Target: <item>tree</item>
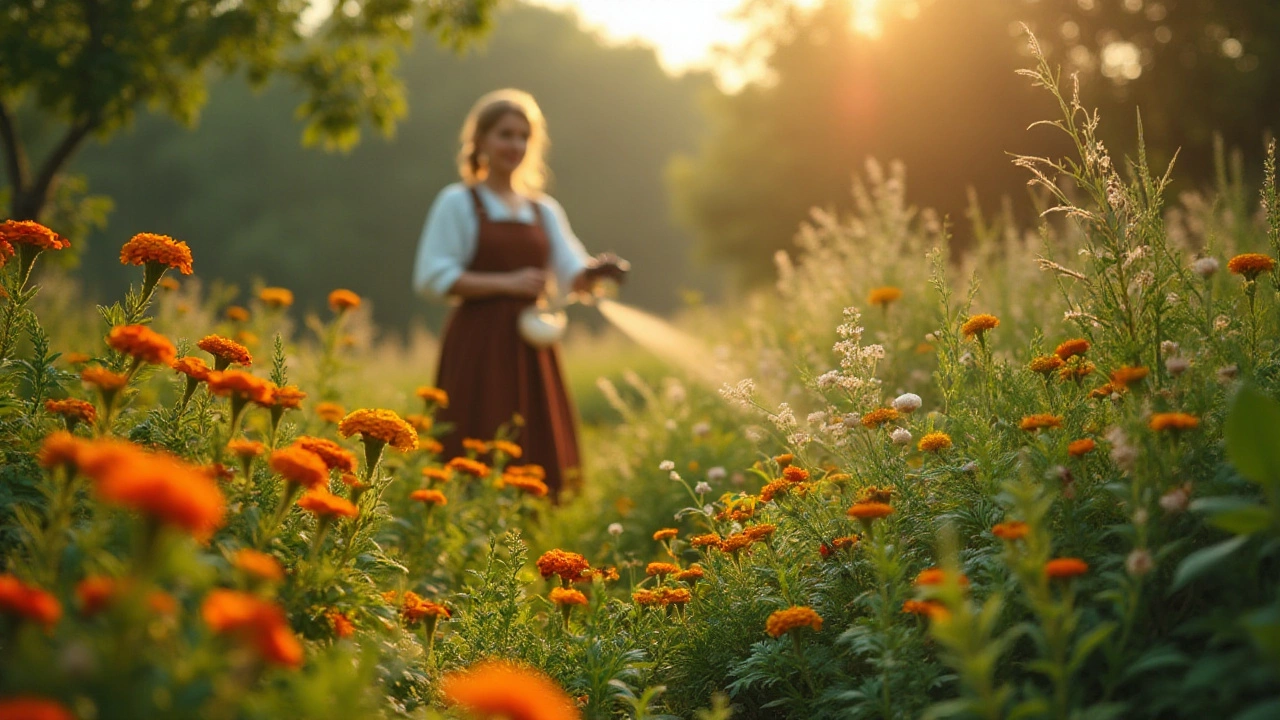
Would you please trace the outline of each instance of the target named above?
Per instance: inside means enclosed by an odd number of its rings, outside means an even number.
[[[242,71],[259,88],[276,74],[293,79],[306,93],[297,113],[304,119],[303,141],[346,149],[358,141],[362,122],[388,134],[405,111],[403,88],[394,73],[397,45],[409,42],[415,22],[423,23],[441,43],[458,49],[487,29],[495,0],[346,0],[336,3],[313,0],[152,0],[144,4],[114,0],[0,0],[0,146],[9,183],[10,217],[39,220],[61,171],[90,135],[105,138],[131,122],[142,106],[162,111],[187,124],[193,123],[207,98],[206,85],[211,70]],[[35,142],[23,137],[16,110],[29,102],[44,121],[58,123],[60,135],[51,140],[42,161],[33,162]],[[303,23],[326,8],[328,15],[321,23]]]

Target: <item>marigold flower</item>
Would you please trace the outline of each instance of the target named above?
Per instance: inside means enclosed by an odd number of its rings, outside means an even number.
[[[680,568],[675,564],[663,562],[650,562],[646,567],[646,576],[660,576],[671,575],[679,572]]]
[[[282,581],[284,577],[284,569],[277,559],[270,554],[247,548],[242,548],[236,552],[232,559],[235,567],[248,574],[261,579],[276,582]]]
[[[499,487],[513,487],[536,497],[544,497],[549,493],[549,489],[543,480],[527,475],[516,473],[504,473],[499,482]]]
[[[1034,358],[1028,365],[1029,369],[1033,372],[1047,376],[1059,370],[1064,365],[1064,361],[1056,355],[1048,355]]]
[[[293,444],[320,457],[329,469],[335,469],[347,472],[355,472],[357,467],[356,456],[330,439],[308,436],[299,436]]]
[[[582,555],[557,549],[553,549],[545,553],[536,561],[536,565],[543,578],[548,578],[554,574],[566,581],[576,580],[589,570],[589,563]]]
[[[1128,387],[1146,378],[1149,373],[1149,369],[1145,367],[1122,367],[1110,372],[1110,378],[1112,383],[1119,386]]]
[[[358,308],[361,303],[361,298],[355,293],[346,289],[335,289],[328,295],[328,303],[331,309],[336,313],[341,313],[347,310]]]
[[[85,353],[77,352],[68,352],[63,355],[62,358],[66,363],[73,365],[85,363],[91,360],[93,357]]]
[[[176,371],[196,381],[206,381],[211,370],[200,357],[189,356],[184,356],[173,361],[170,365]]]
[[[0,268],[4,267],[10,259],[14,256],[15,252],[14,248],[5,239],[0,239]]]
[[[1093,363],[1086,361],[1069,363],[1059,371],[1059,380],[1064,381],[1073,380],[1078,382],[1095,371],[1096,367]]]
[[[459,473],[472,476],[477,478],[486,477],[491,471],[488,465],[478,461],[463,457],[456,457],[446,463],[446,469]]]
[[[300,409],[302,400],[306,398],[306,393],[295,386],[291,385],[280,387],[272,387],[271,390],[269,405],[273,407],[287,409]]]
[[[463,449],[474,452],[480,455],[487,454],[490,450],[490,445],[486,441],[474,438],[463,438],[462,443]]]
[[[1032,431],[1055,428],[1061,428],[1063,420],[1061,416],[1050,414],[1034,414],[1022,418],[1019,425],[1020,429],[1027,431]]]
[[[106,503],[131,509],[187,532],[201,542],[206,541],[223,522],[226,509],[225,500],[216,482],[201,468],[169,455],[145,452],[132,444],[120,441],[99,440],[83,445],[79,452],[78,461],[81,472],[93,480],[98,496]]]
[[[328,484],[329,470],[322,458],[317,454],[299,446],[289,446],[272,452],[268,462],[269,467],[288,482],[310,489],[320,488]]]
[[[186,276],[193,273],[193,260],[189,246],[184,242],[175,240],[167,235],[148,233],[140,233],[135,235],[121,247],[120,260],[122,264],[140,266],[152,263],[177,270]]]
[[[1123,385],[1118,385],[1111,382],[1107,382],[1102,385],[1090,390],[1089,397],[1095,399],[1105,399],[1109,398],[1113,395],[1119,395],[1127,392],[1127,388]]]
[[[429,416],[421,414],[406,414],[403,419],[418,431],[420,434],[428,431],[433,427],[434,423],[433,419]]]
[[[242,306],[236,305],[231,305],[226,308],[224,312],[224,317],[229,321],[235,323],[247,322],[250,317],[250,313],[248,309]]]
[[[655,541],[663,541],[675,538],[679,535],[679,530],[675,528],[664,528],[655,532],[651,538]]]
[[[439,506],[447,505],[447,498],[442,491],[427,489],[420,489],[411,492],[409,496],[409,500],[421,502],[428,505]]]
[[[889,407],[875,409],[863,415],[860,421],[863,426],[870,429],[876,428],[888,422],[896,421],[900,416],[897,410]]]
[[[772,458],[773,461],[778,464],[780,468],[785,468],[791,464],[794,460],[794,455],[791,453],[784,453]]]
[[[255,458],[265,452],[266,447],[263,443],[242,438],[238,438],[228,442],[227,447],[228,452],[242,459],[250,459]]]
[[[735,554],[753,544],[754,540],[749,536],[744,533],[735,533],[721,540],[718,546],[721,551],[726,553]]]
[[[215,365],[217,369],[225,369],[229,364],[234,363],[244,366],[252,366],[253,359],[247,348],[243,345],[231,339],[218,335],[208,335],[197,342],[197,347],[211,354],[215,359]]]
[[[578,605],[586,605],[588,601],[585,595],[581,592],[575,589],[568,589],[559,587],[555,587],[550,591],[549,598],[554,604],[563,606]]]
[[[760,501],[765,503],[769,502],[778,495],[787,493],[793,485],[784,479],[777,479],[765,485],[760,492]]]
[[[893,286],[885,286],[872,289],[869,293],[867,302],[871,305],[879,305],[885,307],[901,298],[903,293],[901,289]]]
[[[298,506],[313,513],[322,519],[339,517],[354,518],[359,515],[358,507],[348,500],[333,494],[321,487],[310,491],[297,502]]]
[[[347,414],[342,405],[332,402],[320,402],[315,405],[314,409],[317,416],[326,422],[331,423],[338,423]]]
[[[947,572],[940,568],[929,568],[919,573],[915,579],[913,584],[917,587],[936,586],[942,585],[945,581]],[[970,583],[969,579],[963,574],[957,574],[957,583],[962,587],[968,587]]]
[[[210,372],[207,377],[208,388],[212,394],[220,396],[230,396],[236,399],[251,401],[260,405],[270,405],[272,389],[269,382],[244,371],[230,369],[221,371],[215,370]]]
[[[404,595],[401,607],[401,614],[406,622],[413,623],[426,619],[433,623],[440,619],[449,619],[451,615],[450,611],[443,605],[425,599],[411,591],[406,591]]]
[[[75,715],[59,701],[31,695],[22,695],[0,699],[0,718],[7,720],[75,720]]]
[[[442,408],[448,408],[449,400],[447,392],[439,388],[428,386],[421,386],[416,389],[415,395],[422,399],[429,405],[433,404]]]
[[[1149,426],[1153,431],[1178,430],[1189,430],[1198,427],[1199,419],[1195,416],[1187,413],[1177,412],[1170,413],[1154,413],[1149,420]]]
[[[444,450],[443,444],[433,438],[427,437],[420,437],[417,448],[419,450],[434,455],[440,455]]]
[[[277,308],[283,308],[291,306],[294,300],[293,292],[285,288],[277,287],[265,287],[259,291],[258,296],[259,300],[270,307]]]
[[[202,617],[213,632],[221,634],[235,633],[253,645],[261,656],[269,662],[290,667],[298,667],[304,658],[301,644],[291,630],[284,612],[280,607],[249,593],[217,588],[208,594],[202,606]]]
[[[895,512],[892,506],[884,503],[874,502],[861,502],[853,504],[847,511],[847,515],[862,520],[869,520],[883,518]]]
[[[505,660],[485,660],[465,670],[445,673],[441,681],[441,691],[448,704],[458,706],[479,717],[503,717],[512,720],[577,720],[580,716],[571,697],[552,680],[541,672],[529,666]]]
[[[72,422],[78,421],[91,424],[97,419],[96,410],[92,404],[82,400],[67,398],[69,399],[53,400],[45,400],[45,408],[47,412],[61,416]]]
[[[700,565],[694,564],[687,568],[676,573],[673,576],[675,580],[691,583],[703,578],[706,574]]]
[[[1024,538],[1030,533],[1030,528],[1028,524],[1022,521],[1006,521],[993,526],[992,533],[1002,539],[1011,541]]]
[[[808,480],[810,476],[809,472],[796,466],[789,466],[784,469],[782,478],[791,483],[800,483]]]
[[[946,433],[934,431],[924,435],[917,444],[918,449],[923,452],[941,452],[952,447],[952,439]]]
[[[327,613],[334,635],[341,639],[346,639],[352,637],[355,632],[355,628],[348,616],[344,613],[337,610],[332,610]]]
[[[81,607],[82,614],[86,616],[95,615],[106,607],[113,599],[118,589],[118,582],[115,578],[104,576],[91,576],[83,579],[76,586],[75,593]]]
[[[449,481],[452,477],[452,472],[444,468],[432,467],[422,468],[421,474],[431,482],[435,482],[444,483]]]
[[[510,465],[506,467],[505,473],[511,475],[517,475],[541,480],[545,480],[546,475],[545,470],[541,465],[535,464],[526,464],[522,465]]]
[[[1093,451],[1096,449],[1096,442],[1091,438],[1083,438],[1070,442],[1067,449],[1070,456],[1076,457],[1080,457]]]
[[[1088,564],[1077,558],[1068,558],[1053,559],[1047,562],[1044,567],[1044,574],[1050,578],[1069,578],[1084,574],[1088,571]]]
[[[769,537],[776,531],[776,524],[760,523],[748,527],[743,530],[743,534],[755,541],[759,541]]]
[[[719,547],[722,541],[721,537],[717,534],[707,534],[699,535],[689,538],[690,545],[695,548],[706,547]]]
[[[949,612],[940,602],[932,600],[919,601],[915,600],[908,600],[903,603],[902,612],[909,614],[914,614],[924,616],[935,620],[944,618],[949,616]]]
[[[47,631],[55,625],[62,615],[62,608],[55,596],[37,587],[27,584],[12,574],[0,574],[0,612],[19,616],[36,622],[44,626]]]
[[[858,502],[867,503],[882,503],[887,504],[891,501],[894,491],[891,487],[868,486],[860,491],[858,497]]]
[[[62,465],[73,467],[78,466],[81,449],[89,445],[89,441],[84,440],[71,435],[69,431],[61,430],[52,433],[45,437],[37,454],[37,460],[42,467],[51,468]]]
[[[1085,354],[1089,350],[1091,346],[1088,340],[1081,338],[1067,340],[1058,345],[1055,351],[1055,355],[1063,361],[1070,359],[1071,357]]]
[[[999,326],[1000,320],[996,317],[989,314],[978,314],[970,317],[961,327],[962,334],[967,338],[971,338],[975,336],[981,337],[988,331]]]
[[[821,631],[823,620],[821,616],[811,608],[806,606],[794,606],[787,609],[773,612],[766,621],[766,631],[771,637],[778,638],[794,630],[803,627],[810,627],[816,632]]]
[[[134,357],[138,361],[156,364],[169,364],[176,358],[176,348],[168,339],[143,325],[130,325],[113,327],[107,338],[107,344],[115,350]]]
[[[392,410],[376,409],[358,409],[347,415],[339,424],[338,433],[344,438],[360,432],[365,442],[374,440],[383,442],[402,452],[409,452],[417,448],[418,442],[417,431]]]
[[[504,440],[495,440],[490,443],[490,446],[493,451],[502,453],[512,459],[518,459],[522,457],[523,451],[520,446],[512,442]]]
[[[71,244],[68,240],[57,233],[35,221],[7,220],[0,224],[0,240],[8,244],[20,244],[27,245],[44,250],[58,250],[69,248]]]
[[[1268,255],[1257,253],[1245,253],[1233,257],[1228,263],[1228,270],[1234,274],[1241,275],[1252,282],[1260,273],[1271,271],[1275,266],[1275,260]]]

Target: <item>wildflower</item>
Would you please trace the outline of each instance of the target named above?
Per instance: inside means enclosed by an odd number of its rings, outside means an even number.
[[[284,581],[284,569],[276,558],[269,554],[248,548],[244,548],[237,551],[233,558],[233,565],[247,574],[263,580],[275,582]]]
[[[148,277],[154,273],[157,281],[164,270],[173,268],[185,275],[190,275],[193,271],[193,260],[189,246],[184,242],[175,240],[169,236],[149,233],[140,233],[135,235],[121,247],[120,260],[122,264],[140,266],[145,265]]]
[[[462,446],[464,450],[470,451],[480,455],[487,454],[490,449],[489,443],[483,440],[472,438],[465,438],[462,442]]]
[[[504,660],[485,660],[465,670],[445,673],[441,681],[441,691],[448,705],[456,705],[478,717],[504,717],[513,720],[576,720],[580,716],[570,696],[545,674],[526,665]]]
[[[1180,357],[1168,357],[1165,362],[1165,366],[1168,373],[1175,378],[1179,377],[1189,369],[1191,364],[1190,360]]]
[[[311,452],[320,457],[328,469],[354,473],[358,465],[355,456],[332,440],[308,436],[300,436],[294,441],[293,445]]]
[[[268,464],[272,470],[283,477],[288,483],[310,489],[320,488],[328,483],[329,470],[321,456],[303,447],[294,445],[274,451],[269,458]]]
[[[553,575],[557,575],[566,582],[576,580],[589,570],[589,564],[584,557],[576,553],[553,549],[545,553],[536,561],[536,565],[543,578],[548,578]]]
[[[295,386],[291,385],[272,388],[268,405],[273,408],[286,409],[300,409],[302,400],[306,398],[306,393]]]
[[[401,609],[401,615],[408,623],[415,623],[424,619],[433,624],[436,619],[451,619],[451,612],[443,605],[430,601],[425,600],[414,592],[405,592]]]
[[[75,720],[74,714],[65,706],[58,701],[31,695],[23,695],[0,699],[0,718],[7,720]]]
[[[712,488],[710,484],[704,481],[699,481],[695,487],[695,493],[702,495],[711,492]]]
[[[703,578],[705,574],[703,569],[700,565],[694,564],[674,574],[674,579],[684,582],[692,583]]]
[[[986,332],[999,326],[1000,321],[997,317],[987,314],[978,314],[970,317],[961,327],[962,334],[967,338],[971,338],[975,336],[979,338],[983,338]]]
[[[729,536],[721,540],[718,546],[721,551],[736,555],[742,550],[750,546],[754,542],[752,538],[744,533],[737,533]]]
[[[1190,484],[1188,483],[1173,489],[1167,492],[1160,497],[1158,502],[1163,510],[1168,514],[1176,514],[1186,510],[1188,506],[1190,498]]]
[[[354,625],[346,614],[337,610],[330,610],[327,614],[327,618],[329,619],[334,635],[341,639],[346,639],[352,637],[355,631]]]
[[[1080,361],[1067,364],[1059,372],[1059,380],[1064,381],[1073,380],[1078,382],[1092,373],[1096,370],[1096,366],[1092,363],[1085,361]]]
[[[862,416],[860,421],[863,426],[870,429],[876,428],[888,422],[896,421],[899,417],[899,412],[893,408],[878,408],[869,412]]]
[[[607,531],[611,536],[615,537],[619,537],[623,533],[624,529],[621,523],[615,522],[607,526]]]
[[[1067,449],[1070,456],[1076,457],[1080,457],[1096,450],[1096,442],[1091,438],[1083,438],[1070,442]]]
[[[850,516],[864,521],[877,519],[886,517],[894,512],[893,507],[885,503],[875,502],[857,502],[848,509],[847,514]]]
[[[655,541],[665,541],[677,537],[679,533],[679,530],[674,528],[665,528],[657,531],[653,534],[652,539]]]
[[[436,482],[443,483],[448,482],[452,477],[452,472],[443,468],[435,467],[426,467],[421,472],[422,476],[432,483]]]
[[[1201,277],[1207,279],[1216,273],[1220,266],[1219,262],[1216,258],[1210,257],[1204,257],[1194,260],[1191,264],[1191,270]]]
[[[332,402],[320,402],[315,405],[315,411],[317,416],[325,422],[336,424],[347,414],[342,405]]]
[[[922,601],[914,600],[906,600],[902,607],[902,612],[908,614],[913,614],[927,617],[934,620],[943,619],[949,616],[949,612],[942,603],[934,600],[926,600]]]
[[[924,435],[920,440],[917,446],[920,451],[938,453],[946,450],[952,447],[952,439],[946,433],[934,431]]]
[[[549,596],[550,600],[557,605],[565,606],[576,605],[587,605],[587,598],[583,593],[575,589],[569,589],[557,587],[551,590]]]
[[[707,474],[707,479],[712,482],[718,482],[724,480],[727,476],[727,470],[722,466],[715,466],[708,469]]]
[[[81,422],[91,424],[96,420],[97,414],[93,405],[82,400],[69,398],[59,400],[46,400],[44,407],[47,412],[62,416],[68,431],[73,430],[76,423]]]
[[[60,603],[52,594],[34,586],[27,584],[12,574],[0,574],[0,613],[15,615],[41,624],[47,630],[51,629],[61,617],[62,611]]]
[[[1199,424],[1199,419],[1195,416],[1187,413],[1177,412],[1169,413],[1156,413],[1152,415],[1148,423],[1151,430],[1159,432],[1169,430],[1177,431],[1195,429]]]
[[[349,290],[343,289],[335,289],[328,295],[328,304],[333,311],[340,314],[348,310],[358,308],[361,302],[361,298],[355,293]]]
[[[232,397],[233,402],[237,401],[241,403],[250,401],[262,405],[270,405],[272,389],[268,381],[239,370],[230,369],[220,371],[216,370],[209,373],[207,380],[210,392],[215,395]]]
[[[1025,538],[1030,533],[1030,528],[1027,523],[1020,521],[1007,521],[998,524],[992,527],[992,533],[1002,539],[1011,541]]]
[[[294,300],[293,293],[289,290],[285,288],[275,287],[265,287],[258,292],[258,299],[265,304],[274,309],[279,309],[291,306]]]
[[[722,542],[722,538],[718,534],[710,533],[691,537],[689,541],[691,547],[697,548],[706,547],[719,547]]]
[[[522,457],[523,453],[522,448],[518,445],[509,441],[501,440],[495,440],[490,443],[490,446],[494,452],[503,454],[512,459],[518,459]]]
[[[377,409],[358,409],[346,416],[339,424],[338,433],[344,438],[360,432],[367,447],[375,443],[385,443],[402,452],[408,452],[416,449],[418,442],[417,432],[393,411]]]
[[[78,459],[81,472],[93,480],[98,496],[106,503],[134,510],[165,524],[184,530],[200,541],[206,541],[223,522],[226,509],[225,500],[215,481],[200,468],[172,456],[145,452],[131,444],[119,441],[98,441],[82,446]]]
[[[776,530],[776,525],[765,523],[760,523],[748,527],[742,532],[753,541],[759,541],[770,537]]]
[[[943,585],[947,577],[947,572],[939,568],[930,568],[920,572],[912,583],[917,587],[931,587]],[[963,574],[956,574],[956,583],[962,587],[968,587],[970,583],[969,579]]]
[[[893,303],[902,297],[902,290],[896,287],[890,286],[885,286],[872,289],[869,293],[867,302],[871,305],[878,305],[887,308],[889,304]]]
[[[1027,432],[1045,429],[1058,428],[1062,427],[1063,417],[1051,414],[1033,414],[1022,418],[1019,427],[1023,430]]]
[[[433,405],[443,408],[447,408],[449,404],[449,400],[447,392],[439,388],[427,386],[421,386],[416,389],[416,396],[423,400],[429,408]]]
[[[283,610],[279,606],[248,593],[223,589],[215,589],[207,596],[202,606],[202,617],[213,632],[221,634],[237,634],[255,647],[260,655],[269,662],[290,667],[299,667],[303,658],[303,648],[289,626]]]
[[[1231,273],[1244,276],[1246,280],[1253,281],[1260,273],[1269,272],[1275,267],[1275,260],[1265,254],[1253,253],[1245,253],[1233,257],[1228,263],[1228,269]]]
[[[297,502],[298,506],[313,513],[322,519],[330,519],[339,517],[354,518],[359,515],[358,507],[348,500],[333,494],[322,488],[315,488]]]
[[[909,445],[913,438],[911,432],[905,428],[899,427],[895,427],[889,436],[894,445]]]
[[[670,460],[663,460],[659,465],[659,469],[664,472],[674,471],[675,467],[675,463]]]
[[[891,404],[894,409],[903,414],[909,414],[922,407],[922,399],[917,395],[913,393],[904,393],[896,398]]]
[[[1149,573],[1154,568],[1154,561],[1149,550],[1142,548],[1136,548],[1127,556],[1125,565],[1127,573],[1134,577],[1141,577]]]
[[[499,486],[504,487],[508,486],[516,488],[536,497],[545,497],[549,492],[549,488],[542,479],[533,476],[510,472],[505,472],[499,481]]]
[[[39,254],[46,250],[60,250],[70,247],[69,241],[48,228],[34,221],[8,220],[0,224],[0,267],[15,253],[15,244],[20,264],[19,278],[20,284],[24,285]]]
[[[447,504],[447,498],[442,491],[427,489],[419,489],[410,493],[409,499],[415,501],[422,502],[427,505],[432,506],[442,506]]]
[[[765,485],[760,492],[760,502],[766,503],[772,501],[772,499],[778,495],[787,493],[791,488],[791,484],[784,479],[777,479]]]
[[[1091,390],[1089,396],[1095,399],[1105,399],[1124,394],[1128,390],[1124,385],[1117,385],[1111,382],[1108,382],[1100,386]]]
[[[1048,355],[1034,358],[1028,365],[1029,369],[1033,372],[1047,376],[1059,370],[1064,365],[1064,361],[1056,355]]]
[[[773,457],[772,459],[779,467],[784,469],[794,461],[794,455],[791,453],[785,453]]]
[[[242,306],[234,305],[227,307],[223,314],[228,321],[239,323],[246,322],[250,319],[250,313],[248,309]]]
[[[478,478],[486,477],[491,471],[490,467],[484,463],[463,457],[456,457],[447,462],[445,468],[454,472]]]
[[[773,612],[766,621],[766,631],[770,636],[777,638],[801,627],[810,627],[816,632],[821,631],[823,620],[821,616],[811,608],[806,606],[793,606],[786,609]]]
[[[658,576],[660,580],[664,576],[674,574],[680,571],[680,568],[674,564],[662,562],[651,562],[646,567],[646,576]]]
[[[1110,373],[1110,377],[1111,381],[1114,385],[1128,387],[1146,378],[1149,373],[1149,369],[1145,367],[1129,367],[1127,366],[1116,369]]]
[[[107,344],[115,350],[133,357],[136,363],[168,364],[176,358],[176,349],[168,339],[143,325],[127,325],[112,328],[107,338]]]
[[[251,354],[245,346],[231,339],[217,335],[208,335],[197,342],[197,347],[211,354],[215,360],[215,370],[224,370],[233,363],[249,367],[253,362]]]
[[[1063,341],[1055,350],[1055,355],[1062,360],[1065,361],[1074,356],[1083,355],[1089,350],[1091,346],[1088,340],[1080,338]]]
[[[809,479],[809,472],[803,469],[795,466],[789,466],[784,469],[783,475],[783,479],[791,483],[800,483]]]
[[[42,467],[49,468],[60,466],[65,466],[73,470],[78,465],[81,449],[90,445],[88,441],[83,440],[72,435],[68,431],[60,430],[52,433],[45,437],[37,454],[37,460]]]
[[[1044,572],[1046,576],[1052,579],[1065,578],[1069,578],[1081,575],[1088,571],[1088,564],[1077,558],[1069,558],[1059,558],[1048,561],[1044,567]]]

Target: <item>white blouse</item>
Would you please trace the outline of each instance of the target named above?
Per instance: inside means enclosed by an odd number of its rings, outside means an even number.
[[[445,298],[454,284],[470,263],[476,251],[479,225],[468,186],[461,182],[454,182],[439,192],[429,211],[419,243],[413,274],[414,289],[420,294],[435,299]],[[570,290],[574,279],[585,268],[590,257],[581,242],[573,233],[563,209],[551,196],[543,195],[537,199],[543,215],[543,229],[550,243],[549,269],[555,273],[558,290],[562,295]],[[496,222],[515,221],[533,225],[537,218],[532,205],[533,200],[526,200],[515,213],[484,184],[477,185],[480,200],[489,218]]]

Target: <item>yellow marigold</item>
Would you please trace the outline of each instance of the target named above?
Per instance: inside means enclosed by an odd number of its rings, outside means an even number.
[[[1149,426],[1153,431],[1178,430],[1189,430],[1198,427],[1200,421],[1195,415],[1179,412],[1170,413],[1154,413],[1149,420]]]
[[[871,305],[878,305],[886,307],[890,304],[900,299],[903,293],[901,289],[893,286],[885,286],[872,289],[869,293],[867,302]]]
[[[962,325],[961,330],[966,339],[976,336],[981,337],[988,331],[999,326],[1000,320],[996,317],[989,314],[978,314],[972,316]]]
[[[575,589],[568,589],[559,587],[555,587],[551,591],[549,595],[550,600],[557,605],[565,606],[576,605],[587,605],[587,598],[583,593]]]
[[[930,432],[923,436],[919,441],[917,445],[918,449],[923,452],[941,452],[952,447],[953,444],[950,436],[942,432]]]
[[[894,491],[891,487],[868,486],[860,491],[858,497],[858,502],[882,503],[886,504],[891,501]]]
[[[344,438],[360,432],[366,441],[373,440],[382,441],[403,452],[409,452],[417,448],[418,438],[417,431],[393,411],[381,409],[358,409],[346,416],[339,424],[338,432]]]
[[[464,450],[468,450],[480,455],[487,454],[490,450],[490,445],[486,441],[474,438],[464,438],[462,441],[462,446]]]
[[[215,395],[236,397],[254,402],[261,405],[270,405],[272,389],[269,382],[244,371],[230,369],[221,371],[211,371],[207,377],[209,391]]]
[[[1094,364],[1087,361],[1069,363],[1059,371],[1059,379],[1063,381],[1073,380],[1078,382],[1095,371],[1096,367]]]
[[[266,448],[263,443],[242,438],[238,438],[227,443],[227,450],[231,453],[243,459],[252,459],[262,454]]]
[[[266,287],[258,292],[258,299],[265,304],[274,308],[282,308],[292,306],[294,299],[293,292],[285,288],[277,287]]]
[[[359,308],[362,299],[355,293],[346,289],[335,289],[328,295],[328,304],[333,311],[339,313],[352,309]]]
[[[1271,271],[1275,266],[1275,260],[1268,255],[1257,253],[1245,253],[1233,257],[1228,263],[1228,270],[1234,274],[1241,275],[1249,280],[1253,280],[1261,273]]]
[[[776,524],[760,523],[748,527],[743,530],[743,534],[755,541],[759,541],[769,537],[776,531]]]
[[[438,490],[426,489],[419,489],[410,493],[409,499],[415,501],[422,502],[427,505],[442,506],[447,504],[447,498],[444,493]]]
[[[312,490],[298,501],[298,506],[323,518],[341,517],[354,518],[358,515],[358,508],[353,503],[322,488],[317,488]]]
[[[526,493],[538,497],[544,497],[549,493],[549,489],[543,480],[532,476],[516,473],[504,473],[500,481],[501,486],[505,487],[509,486],[521,490]]]
[[[675,528],[664,528],[654,532],[652,539],[655,541],[662,541],[672,539],[677,537],[679,533],[679,530]]]
[[[156,364],[169,364],[176,358],[176,348],[168,339],[143,325],[129,325],[113,327],[107,338],[107,344],[115,350],[131,356],[139,361]]]
[[[70,247],[71,243],[64,237],[37,222],[31,221],[7,220],[0,224],[0,241],[11,244],[15,243],[33,246],[40,249],[59,250]]]
[[[1096,442],[1091,438],[1083,438],[1070,442],[1067,449],[1070,455],[1074,457],[1080,457],[1093,451],[1096,447]]]
[[[270,405],[274,407],[288,409],[300,409],[302,400],[306,398],[306,393],[295,386],[291,385],[280,387],[272,387],[270,398]]]
[[[1044,574],[1050,578],[1069,578],[1084,574],[1088,571],[1088,564],[1077,558],[1057,558],[1047,562],[1044,567]]]
[[[341,639],[346,639],[352,637],[355,632],[355,628],[349,617],[344,613],[336,610],[332,610],[326,614],[331,623],[334,635]]]
[[[207,335],[196,344],[198,348],[210,353],[215,359],[215,365],[221,365],[224,369],[230,362],[246,366],[252,365],[252,356],[244,345],[225,337],[217,335]]]
[[[416,389],[416,396],[422,399],[427,403],[436,405],[442,408],[448,408],[449,400],[447,392],[439,388],[428,386],[421,386]]]
[[[355,472],[357,465],[356,456],[330,439],[308,436],[299,436],[293,444],[317,455],[329,469],[335,469],[347,472]]]
[[[589,570],[589,564],[585,558],[579,554],[558,549],[554,549],[546,552],[536,561],[536,565],[543,578],[548,578],[554,574],[566,581],[576,580]]]
[[[1024,538],[1029,534],[1030,528],[1028,524],[1022,521],[1006,521],[993,526],[992,533],[998,537],[1003,539],[1012,541]]]
[[[285,576],[283,567],[275,557],[269,554],[248,548],[244,548],[237,551],[233,557],[233,562],[236,568],[248,574],[264,580],[276,582],[283,581]]]
[[[75,715],[63,704],[55,700],[33,695],[26,694],[0,699],[0,718],[7,720],[75,720]]]
[[[342,405],[334,402],[321,402],[316,404],[314,408],[317,416],[326,422],[331,423],[338,423],[347,414]]]
[[[56,400],[46,400],[44,406],[47,412],[58,415],[71,420],[93,423],[96,418],[96,411],[93,405],[85,401],[71,398]]]
[[[888,422],[896,421],[900,416],[896,409],[888,407],[874,409],[861,417],[861,424],[867,428],[876,428]]]
[[[1048,355],[1034,358],[1029,364],[1029,369],[1033,372],[1047,376],[1059,370],[1064,365],[1064,361],[1056,355]]]
[[[490,472],[489,466],[481,462],[467,458],[461,457],[456,457],[447,462],[445,467],[451,471],[479,478],[486,477]]]
[[[659,576],[672,575],[679,572],[680,568],[675,564],[663,562],[650,562],[646,567],[646,576]]]
[[[288,482],[312,489],[318,489],[328,484],[329,470],[322,458],[313,452],[297,446],[290,446],[273,452],[269,459],[269,465],[272,470],[283,477]]]
[[[512,459],[518,459],[522,457],[523,453],[522,448],[518,445],[512,442],[503,440],[495,440],[489,445],[493,451],[502,453]]]
[[[1023,417],[1019,425],[1020,429],[1027,431],[1032,431],[1062,427],[1063,419],[1060,415],[1047,414],[1035,414]]]
[[[476,717],[500,717],[512,720],[576,720],[581,717],[570,696],[551,679],[541,672],[527,665],[504,660],[485,660],[465,670],[448,672],[442,678],[440,688],[447,704],[459,707]]]
[[[1074,356],[1082,355],[1088,352],[1091,346],[1088,340],[1081,338],[1067,340],[1059,344],[1055,350],[1055,355],[1062,360],[1065,361]]]
[[[250,317],[250,313],[248,309],[242,306],[233,305],[226,308],[224,315],[228,321],[235,322],[247,322]]]
[[[1121,367],[1111,372],[1110,377],[1111,381],[1114,385],[1128,387],[1146,378],[1149,373],[1149,369],[1145,367]]]
[[[860,502],[854,504],[847,510],[847,514],[852,517],[862,520],[878,519],[891,515],[894,511],[892,506],[884,503],[874,502]]]
[[[150,233],[140,233],[135,235],[121,247],[120,260],[122,264],[139,266],[154,263],[178,270],[186,276],[193,273],[193,261],[190,249],[185,242],[173,240],[170,236]]]
[[[173,361],[170,365],[173,369],[184,375],[197,381],[206,381],[211,370],[202,359],[192,356],[184,356]]]
[[[33,621],[50,630],[62,616],[62,606],[54,595],[35,586],[27,584],[12,574],[0,574],[0,614],[12,614]]]
[[[222,525],[226,510],[225,500],[215,481],[201,468],[169,455],[146,452],[126,442],[101,440],[86,444],[79,449],[77,458],[81,472],[92,480],[98,495],[104,502],[137,511],[163,523],[184,530],[200,541],[205,541]]]
[[[810,627],[816,632],[821,631],[823,620],[821,616],[811,608],[806,606],[794,606],[787,609],[773,612],[766,621],[766,631],[771,637],[778,638],[794,630],[803,627]]]
[[[937,586],[942,585],[946,579],[946,571],[940,568],[930,568],[920,572],[915,579],[913,584],[918,587]],[[969,579],[962,573],[957,576],[957,583],[963,587],[967,587],[970,583]]]
[[[216,634],[236,634],[253,646],[266,661],[293,668],[301,665],[303,658],[303,648],[291,629],[282,608],[253,594],[225,589],[215,589],[206,597],[201,610],[204,621]]]
[[[704,534],[691,537],[689,541],[691,546],[695,548],[706,547],[719,547],[722,541],[721,537],[717,534]]]
[[[424,452],[434,455],[440,455],[444,450],[443,445],[436,439],[429,437],[420,437],[417,449]]]
[[[700,565],[694,564],[672,576],[677,580],[691,583],[703,578],[706,574]]]

